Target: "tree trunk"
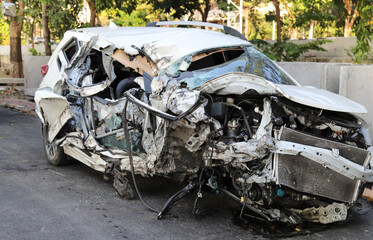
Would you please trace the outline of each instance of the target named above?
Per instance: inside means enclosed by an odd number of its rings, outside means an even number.
[[[12,65],[13,63],[13,68],[11,73],[12,77],[17,78],[22,78],[23,76],[22,56],[21,41],[21,33],[23,22],[23,14],[22,10],[24,9],[24,5],[23,2],[19,2],[19,7],[18,12],[16,17],[11,17],[11,22],[9,27],[10,33],[10,61]],[[14,4],[14,1],[10,1],[13,2]]]
[[[210,4],[210,0],[204,0],[204,3],[205,7],[203,10],[201,6],[200,5],[198,9],[197,9],[200,13],[202,18],[202,22],[207,22],[208,14],[211,8]],[[201,28],[204,29],[204,27]]]
[[[30,36],[32,48],[35,48],[34,37],[34,33],[35,23],[33,22],[32,21],[31,26]]]
[[[344,5],[346,10],[347,10],[348,14],[345,19],[344,36],[345,37],[350,37],[352,28],[356,19],[357,15],[357,5],[359,1],[356,1],[355,5],[352,0],[343,0]]]
[[[97,23],[100,27],[102,24],[99,17],[97,11],[96,13],[96,17]]]
[[[353,24],[353,22],[349,22],[346,18],[345,20],[344,35],[344,37],[349,37],[351,36],[351,32]]]
[[[47,9],[47,5],[44,3],[42,3],[42,18],[43,32],[44,36],[45,52],[47,56],[51,56],[52,51],[51,53],[50,38],[50,32],[48,24],[48,18],[46,13]]]
[[[273,3],[275,7],[276,16],[277,28],[277,43],[280,44],[281,42],[281,24],[280,9],[280,5],[279,0],[272,0]]]
[[[89,22],[91,27],[94,27],[95,25],[96,11],[95,4],[95,0],[89,0],[88,3],[88,4],[90,11],[90,22]]]
[[[312,39],[313,37],[314,24],[314,20],[311,20],[310,25],[309,35],[309,39]]]

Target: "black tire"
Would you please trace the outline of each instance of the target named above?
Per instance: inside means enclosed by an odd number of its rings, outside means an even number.
[[[118,99],[122,97],[123,97],[123,93],[128,90],[132,88],[137,88],[141,87],[134,81],[136,78],[137,77],[129,77],[120,81],[117,86],[115,92],[115,97]]]
[[[50,164],[54,166],[60,166],[69,164],[70,161],[67,158],[64,152],[62,147],[56,145],[55,141],[51,142],[48,141],[48,133],[49,129],[48,125],[46,125],[42,124],[42,131],[44,150],[46,158],[49,163]]]

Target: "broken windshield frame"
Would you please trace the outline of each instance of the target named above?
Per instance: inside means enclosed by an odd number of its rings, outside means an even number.
[[[271,60],[252,46],[245,46],[241,48],[245,51],[240,56],[224,63],[201,69],[190,71],[178,71],[176,79],[183,83],[187,83],[188,88],[193,89],[201,86],[205,83],[224,74],[234,72],[243,72],[252,74],[258,76],[276,84],[291,85],[300,85],[293,79],[284,70],[279,67]],[[185,59],[190,58],[188,55]]]

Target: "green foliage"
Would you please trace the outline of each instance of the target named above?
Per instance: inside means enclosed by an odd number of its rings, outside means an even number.
[[[40,51],[39,53],[35,48],[31,48],[28,50],[32,55],[33,56],[41,55]]]
[[[116,16],[120,16],[121,12],[123,12],[129,14],[136,10],[137,6],[144,3],[147,0],[124,0],[126,1],[118,0],[94,0],[95,2],[96,13],[101,13],[109,10],[112,14],[113,12]]]
[[[217,0],[218,8],[226,12],[229,10],[231,11],[235,9],[236,9],[234,5],[232,3],[228,4],[227,0]],[[245,5],[246,4],[250,4],[250,2],[257,2],[255,1],[250,1],[247,3],[245,1]]]
[[[303,54],[311,50],[320,51],[327,51],[320,46],[328,42],[332,42],[333,41],[322,39],[316,40],[301,44],[297,44],[285,40],[278,44],[277,42],[273,44],[269,44],[268,42],[261,40],[252,40],[251,42],[257,46],[263,53],[273,60],[278,61],[295,61]]]
[[[330,10],[332,6],[331,0],[302,0],[303,8],[301,9],[303,13],[296,16],[296,21],[295,25],[297,26],[301,26],[305,24],[308,24],[311,20],[315,20],[324,27],[327,22],[336,20],[336,17],[332,14],[331,14]],[[295,0],[294,2],[299,2],[299,0]]]
[[[166,18],[165,14],[161,13],[163,12],[159,10],[154,10],[152,6],[148,4],[142,3],[142,4],[137,5],[135,10],[133,10],[129,15],[126,11],[119,10],[117,14],[120,17],[115,17],[114,19],[114,23],[119,26],[144,26],[149,22],[154,21],[158,21]]]
[[[200,1],[196,0],[148,0],[147,2],[153,5],[154,9],[157,10],[162,10],[167,13],[171,13],[174,18],[180,18],[184,15],[189,13],[189,14],[193,15],[193,11],[198,9],[201,5]]]
[[[272,33],[272,22],[267,22],[266,23],[265,18],[266,17],[257,15],[252,18],[252,21],[249,26],[249,30],[247,38],[249,40],[259,39],[264,40],[270,38]]]
[[[356,32],[357,42],[356,46],[347,51],[349,55],[356,63],[360,63],[364,61],[367,62],[373,62],[373,54],[371,50],[370,43],[372,42],[373,34],[373,18],[372,20],[373,12],[373,0],[361,0],[358,4],[358,11],[360,14],[359,20],[358,18],[355,31]]]
[[[22,31],[28,36],[31,37],[30,41],[33,41],[32,36],[33,38],[33,32],[35,28],[36,24],[40,24],[41,22],[41,17],[42,19],[41,13],[42,9],[41,8],[41,0],[24,0],[25,8],[23,11],[24,15],[24,22]]]
[[[50,25],[51,25],[51,33],[59,39],[62,39],[64,33],[68,30],[76,28],[88,26],[88,24],[79,23],[77,20],[79,14],[82,9],[83,5],[83,1],[79,0],[68,0],[62,1],[54,0],[50,0],[47,13]]]
[[[317,38],[322,38],[332,36],[339,36],[343,35],[343,25],[337,25],[337,21],[341,14],[338,14],[338,8],[333,2],[333,0],[287,0],[288,4],[287,11],[290,13],[284,17],[284,26],[287,31],[285,32],[291,32],[294,30],[300,30],[305,38],[309,33],[310,25],[312,21],[314,24],[313,36]],[[290,37],[289,33],[287,36]]]
[[[9,45],[10,41],[9,29],[9,25],[5,19],[4,19],[2,14],[0,12],[0,45]]]

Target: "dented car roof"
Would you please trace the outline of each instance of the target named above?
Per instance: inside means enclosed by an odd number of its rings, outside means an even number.
[[[226,47],[241,46],[245,45],[247,46],[252,45],[247,41],[241,40],[239,38],[215,31],[201,29],[179,28],[151,27],[97,27],[95,28],[87,28],[72,30],[65,33],[65,35],[73,35],[77,32],[88,34],[92,36],[99,35],[96,45],[96,49],[104,49],[112,45],[113,50],[118,49],[123,49],[128,55],[135,55],[139,54],[138,50],[132,47],[133,45],[139,48],[143,47],[145,51],[157,65],[160,70],[168,67],[182,57],[199,51],[205,49],[209,49]]]

